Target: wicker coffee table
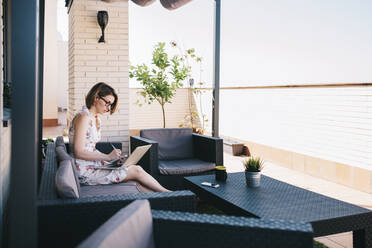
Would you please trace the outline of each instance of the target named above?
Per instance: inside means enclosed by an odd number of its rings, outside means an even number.
[[[238,173],[229,173],[226,182],[216,182],[214,175],[185,177],[185,182],[186,186],[203,199],[213,204],[225,212],[229,214],[249,216],[259,218],[282,220],[304,222],[308,222],[312,225],[315,237],[322,236],[351,231],[353,231],[353,241],[354,247],[361,247],[368,248],[372,247],[372,211],[361,207],[344,202],[313,192],[288,184],[266,176],[261,176],[261,186],[257,188],[248,188],[246,185],[244,172]],[[220,184],[220,188],[213,188],[200,185],[206,181]]]

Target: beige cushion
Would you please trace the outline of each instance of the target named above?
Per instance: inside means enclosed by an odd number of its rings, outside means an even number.
[[[65,160],[61,162],[59,167],[56,173],[55,182],[58,195],[62,198],[79,198],[79,193],[77,184],[75,178],[71,162],[71,160]]]
[[[80,248],[89,248],[93,247],[108,248],[117,248],[121,247],[132,248],[154,248],[155,246],[153,234],[153,225],[150,207],[148,200],[136,200],[118,212],[99,228],[89,237],[78,246]]]

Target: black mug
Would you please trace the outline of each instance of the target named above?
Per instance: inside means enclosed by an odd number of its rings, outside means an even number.
[[[216,181],[225,181],[227,180],[227,176],[226,167],[222,166],[216,166],[215,177],[216,175]]]

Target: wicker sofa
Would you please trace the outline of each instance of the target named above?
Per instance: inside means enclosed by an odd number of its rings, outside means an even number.
[[[262,248],[266,247],[285,248],[289,247],[294,248],[313,248],[313,234],[311,225],[308,223],[299,223],[230,216],[224,216],[157,210],[150,211],[149,203],[145,200],[137,200],[121,210],[106,222],[78,246],[78,248],[115,247],[158,248],[167,247],[188,248],[195,247],[212,248],[249,247]]]
[[[178,191],[163,193],[139,193],[125,194],[118,192],[117,194],[103,195],[100,189],[100,196],[81,197],[77,199],[62,199],[57,195],[55,183],[55,179],[58,163],[56,153],[56,147],[55,143],[48,144],[39,191],[37,204],[38,208],[38,229],[39,247],[73,247],[86,237],[120,209],[137,199],[148,199],[152,208],[157,209],[187,211],[195,212],[196,200],[195,195],[190,191]],[[111,147],[109,143],[98,143],[97,148],[105,153]],[[116,147],[121,147],[121,144],[115,144]],[[95,187],[93,186],[81,186],[84,187]]]
[[[140,130],[140,136],[131,136],[130,139],[131,152],[138,146],[152,144],[150,149],[138,163],[150,174],[166,187],[173,190],[181,189],[185,189],[183,182],[183,177],[188,176],[210,174],[214,173],[215,165],[223,165],[223,139],[193,133],[191,128],[162,128],[158,129],[146,129]]]

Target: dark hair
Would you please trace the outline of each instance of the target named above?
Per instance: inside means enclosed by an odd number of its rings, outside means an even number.
[[[94,101],[97,97],[104,97],[108,95],[112,95],[114,97],[114,101],[110,109],[110,114],[112,114],[116,111],[118,103],[118,97],[116,93],[113,88],[105,83],[101,82],[99,82],[92,87],[88,93],[85,100],[86,104],[86,106],[88,109],[93,105]]]

